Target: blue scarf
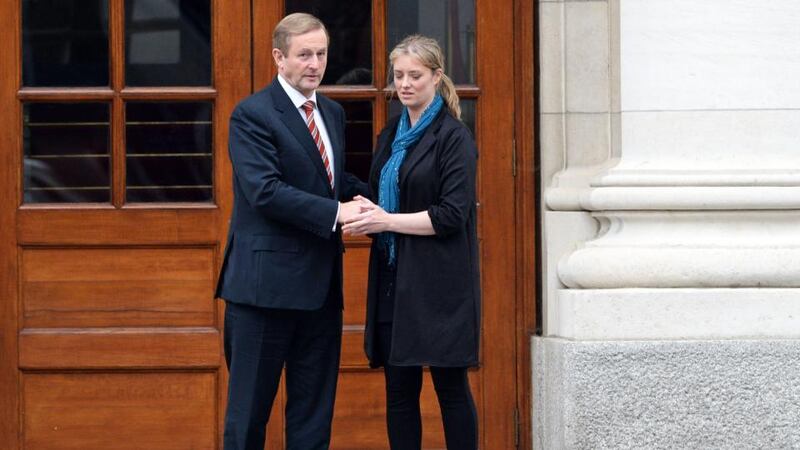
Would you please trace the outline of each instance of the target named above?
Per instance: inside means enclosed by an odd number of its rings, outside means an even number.
[[[407,108],[403,108],[395,136],[391,146],[391,155],[381,170],[379,185],[379,206],[389,213],[397,213],[399,209],[399,171],[408,149],[416,145],[445,103],[438,93],[414,126],[410,128],[410,121]],[[388,258],[389,265],[394,267],[396,263],[396,255],[395,234],[391,232],[383,232],[378,236],[380,244]]]

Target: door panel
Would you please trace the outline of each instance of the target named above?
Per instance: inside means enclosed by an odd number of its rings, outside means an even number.
[[[213,326],[215,322],[215,306],[212,299],[215,264],[213,248],[140,248],[136,249],[82,248],[61,249],[26,247],[21,251],[21,299],[23,328],[137,327],[158,326]]]
[[[37,449],[57,448],[81,450],[90,449],[214,449],[216,435],[216,374],[212,372],[177,373],[91,373],[87,374],[27,373],[23,376],[24,440],[24,448]]]
[[[19,335],[19,369],[44,370],[69,370],[114,368],[125,369],[172,369],[219,368],[219,334],[215,328],[187,328],[169,327],[171,328],[99,329],[24,329]]]
[[[366,302],[362,299],[366,298],[367,290],[367,286],[364,278],[350,277],[344,277],[344,295],[345,301],[343,317],[343,324],[346,330],[349,327],[357,327],[363,324],[366,313]],[[365,275],[368,270],[370,246],[371,242],[368,238],[361,238],[348,240],[347,249],[344,256],[344,273],[356,273]]]

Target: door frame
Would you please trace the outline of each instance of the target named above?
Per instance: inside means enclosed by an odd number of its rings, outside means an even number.
[[[0,421],[0,442],[9,444],[11,449],[16,449],[19,441],[18,437],[21,433],[19,411],[18,332],[17,316],[18,312],[16,231],[16,218],[19,194],[17,180],[20,157],[14,149],[18,149],[20,134],[15,124],[19,123],[17,101],[18,72],[18,53],[20,34],[20,2],[6,2],[2,7],[4,11],[0,16],[0,60],[0,67],[6,68],[0,74],[0,109],[4,112],[0,123],[0,211],[0,353],[4,357],[0,363]]]
[[[533,385],[532,374],[531,339],[538,332],[541,277],[539,204],[540,194],[540,165],[537,136],[538,125],[536,112],[538,108],[537,65],[538,46],[536,38],[537,10],[534,0],[514,0],[514,52],[515,130],[516,178],[515,199],[516,203],[515,238],[517,245],[516,265],[517,341],[517,360],[518,448],[533,449],[532,421]]]
[[[18,307],[17,278],[17,253],[16,222],[19,193],[17,183],[17,169],[20,163],[20,157],[15,150],[19,148],[19,131],[14,127],[0,126],[0,196],[0,354],[4,355],[0,368],[0,402],[3,406],[0,410],[0,442],[8,443],[15,449],[17,445],[20,430],[19,404],[20,380],[17,368],[19,358],[17,313]],[[7,69],[0,72],[0,110],[4,116],[3,123],[18,123],[19,119],[17,109],[18,64],[17,51],[19,47],[20,31],[19,24],[20,7],[19,2],[9,2],[2,7],[8,14],[0,14],[0,65]]]

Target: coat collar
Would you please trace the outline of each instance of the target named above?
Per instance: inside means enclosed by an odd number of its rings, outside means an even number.
[[[414,167],[430,150],[436,140],[436,136],[443,123],[445,118],[448,114],[445,106],[429,126],[418,143],[411,149],[408,152],[405,160],[401,166],[399,176],[399,184],[402,185]],[[379,163],[376,168],[377,173],[372,174],[376,177],[380,177],[380,171],[391,153],[391,145],[394,139],[399,121],[399,117],[395,117],[386,125],[391,131],[385,135],[376,158]]]
[[[313,140],[309,131],[299,112],[292,102],[290,98],[278,81],[276,76],[269,88],[274,107],[280,114],[281,120],[295,137],[311,160],[317,171],[318,175],[324,179],[325,183],[329,186],[327,174],[317,147]],[[337,180],[341,171],[337,161],[342,159],[336,151],[335,138],[337,136],[333,122],[326,119],[326,128],[333,146],[334,160],[336,165],[334,172]],[[323,99],[321,95],[317,95],[318,106],[324,118],[333,117],[329,107]]]

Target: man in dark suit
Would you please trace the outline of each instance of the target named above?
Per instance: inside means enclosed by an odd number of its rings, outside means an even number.
[[[273,32],[273,55],[279,74],[269,86],[242,101],[231,115],[229,150],[233,168],[234,204],[225,254],[216,295],[226,300],[224,339],[225,354],[230,376],[224,436],[224,449],[264,449],[265,429],[284,365],[286,369],[286,448],[298,450],[328,449],[340,353],[342,318],[342,239],[337,226],[359,212],[356,202],[338,202],[366,192],[366,185],[344,171],[344,111],[339,104],[316,93],[327,65],[328,33],[321,21],[309,14],[292,14],[282,19]]]

